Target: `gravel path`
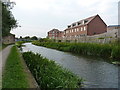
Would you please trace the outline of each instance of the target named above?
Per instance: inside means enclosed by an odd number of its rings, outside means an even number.
[[[13,45],[10,45],[1,51],[0,52],[0,89],[2,86],[2,70],[3,70],[5,66],[6,60],[10,52],[11,48]]]

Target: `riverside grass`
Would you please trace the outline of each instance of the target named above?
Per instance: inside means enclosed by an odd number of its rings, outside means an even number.
[[[6,62],[5,68],[2,79],[2,86],[3,90],[5,88],[29,88],[28,80],[27,79],[27,75],[25,74],[23,66],[21,60],[19,53],[16,47],[17,46],[13,46]]]
[[[58,42],[59,43],[53,42],[43,42],[35,41],[33,42],[32,43],[32,44],[40,46],[44,46],[44,47],[56,49],[58,50],[70,52],[80,54],[86,55],[90,55],[102,57],[115,60],[116,61],[120,61],[120,45],[112,44],[104,44],[88,43],[72,43]]]
[[[81,82],[82,84],[83,79],[80,79],[80,78],[69,71],[63,68],[59,65],[57,64],[53,61],[43,57],[39,54],[35,54],[32,52],[24,52],[23,55],[24,60],[25,60],[27,65],[29,68],[31,72],[35,78],[37,82],[41,89],[48,88],[80,88],[81,86]]]

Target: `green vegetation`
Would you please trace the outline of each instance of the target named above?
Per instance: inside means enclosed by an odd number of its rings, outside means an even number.
[[[105,37],[99,37],[101,38],[97,38],[100,39],[105,39]]]
[[[12,47],[11,51],[6,63],[5,70],[3,76],[2,84],[3,88],[29,88],[29,85],[27,79],[27,75],[25,73],[22,63],[21,59],[20,54],[15,46],[13,47]]]
[[[39,54],[35,54],[31,52],[25,52],[24,54],[23,52],[23,57],[27,64],[29,68],[36,80],[41,89],[46,88],[77,88],[81,87],[81,82],[84,80],[80,79],[80,78],[69,71],[65,69],[64,69],[59,65],[57,64],[53,61],[43,57]]]
[[[19,49],[20,48],[24,45],[21,44],[28,42],[26,41],[18,41],[17,43],[16,41],[16,45]]]
[[[42,46],[55,49],[63,51],[71,52],[79,54],[88,55],[100,56],[101,57],[108,58],[116,60],[118,60],[119,62],[120,58],[120,45],[118,44],[102,44],[88,43],[60,43],[50,42],[52,43],[48,42],[43,42],[36,41],[32,42],[32,44],[40,46]]]
[[[2,3],[2,34],[3,38],[5,36],[11,35],[10,34],[11,29],[18,27],[17,23],[17,19],[16,21],[15,19],[11,11],[10,11],[13,7],[11,6],[15,6],[14,5],[13,1],[11,4],[11,2],[6,4],[4,3]],[[1,5],[1,0],[0,3]]]

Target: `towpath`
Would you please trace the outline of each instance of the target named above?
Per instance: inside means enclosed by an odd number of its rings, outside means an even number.
[[[7,58],[10,52],[11,48],[13,45],[10,45],[4,49],[0,51],[0,89],[2,86],[2,70],[4,69]]]

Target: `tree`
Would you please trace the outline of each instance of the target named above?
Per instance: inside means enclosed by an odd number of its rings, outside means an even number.
[[[10,10],[12,9],[13,5],[12,4],[14,3],[8,3],[10,4],[6,3],[2,3],[2,34],[3,38],[5,36],[11,35],[10,34],[11,29],[16,28],[18,27],[17,23],[17,19],[16,21],[11,11]],[[0,0],[0,2],[1,2],[1,1]],[[11,8],[11,6],[12,6],[12,7]]]
[[[39,39],[35,36],[31,37],[31,40],[37,40]]]
[[[20,39],[22,39],[22,36],[20,36]]]
[[[28,36],[24,37],[24,39],[31,39],[29,38],[31,37]]]

